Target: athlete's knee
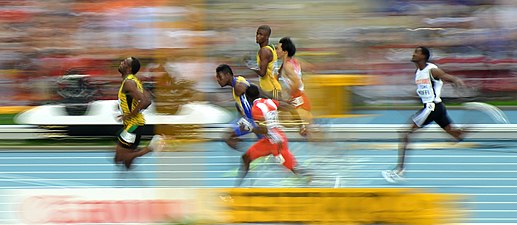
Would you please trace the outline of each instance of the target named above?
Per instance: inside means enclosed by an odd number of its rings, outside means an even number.
[[[402,132],[400,136],[400,140],[404,142],[407,142],[409,139],[409,135],[410,137],[411,132],[407,131],[403,132]]]

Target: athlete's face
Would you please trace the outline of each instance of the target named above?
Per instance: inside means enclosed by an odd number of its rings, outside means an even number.
[[[226,74],[222,72],[217,72],[216,75],[216,79],[218,83],[221,87],[223,87],[227,85],[228,85],[229,81],[230,81],[230,77],[229,74]]]
[[[119,64],[118,71],[122,74],[128,73],[130,66],[131,62],[131,58],[127,58],[125,59]]]
[[[268,40],[269,36],[269,35],[266,31],[262,29],[258,29],[256,33],[256,43],[258,44],[263,43]]]
[[[276,47],[276,50],[278,58],[283,58],[285,54],[286,56],[287,52],[284,51],[282,47],[282,43],[278,43]]]
[[[411,61],[414,62],[418,62],[422,60],[425,60],[425,55],[422,53],[422,49],[420,48],[416,48],[412,56],[412,57]]]

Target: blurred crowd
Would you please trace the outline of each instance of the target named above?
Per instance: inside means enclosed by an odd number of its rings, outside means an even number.
[[[149,0],[145,1],[127,0],[100,1],[82,0],[0,0],[0,105],[35,105],[59,100],[59,79],[64,75],[88,75],[89,82],[101,90],[94,98],[101,99],[114,99],[121,78],[116,70],[119,61],[128,56],[140,57],[144,65],[140,74],[143,80],[152,83],[164,80],[179,82],[186,80],[193,83],[192,90],[205,94],[203,98],[214,102],[231,100],[228,95],[211,94],[222,92],[214,81],[215,67],[222,62],[234,66],[236,74],[252,76],[252,72],[246,69],[245,60],[254,58],[258,47],[255,41],[256,28],[265,23],[272,27],[271,43],[277,43],[280,37],[291,36],[299,49],[297,55],[312,65],[310,74],[361,74],[378,76],[378,85],[352,88],[357,101],[370,104],[403,102],[414,95],[413,75],[414,67],[410,60],[414,47],[421,45],[430,46],[433,60],[448,72],[463,77],[471,88],[466,92],[459,93],[446,89],[445,97],[485,97],[510,100],[517,98],[517,77],[514,69],[517,62],[517,51],[513,49],[517,36],[513,15],[517,13],[517,1],[507,0],[348,0],[321,0],[317,1],[299,0],[274,1],[184,0]],[[164,75],[168,79],[158,79]]]

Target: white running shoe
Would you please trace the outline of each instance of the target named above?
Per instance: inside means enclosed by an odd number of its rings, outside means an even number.
[[[165,142],[163,137],[161,136],[163,135],[154,135],[150,142],[149,142],[148,146],[152,151],[156,152],[160,152],[164,149],[165,145]]]
[[[403,170],[402,172],[398,172],[394,170],[385,170],[381,172],[381,173],[384,179],[389,183],[395,184],[397,183],[404,182],[405,180],[403,176]]]

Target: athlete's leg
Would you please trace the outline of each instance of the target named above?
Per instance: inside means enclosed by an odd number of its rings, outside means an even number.
[[[292,171],[293,172],[295,172],[294,169],[297,163],[293,154],[289,151],[287,138],[283,132],[278,132],[277,134],[279,137],[281,141],[278,143],[274,144],[270,144],[270,154],[278,158],[284,167]]]
[[[405,161],[407,146],[409,142],[409,138],[411,134],[415,132],[415,131],[420,128],[414,123],[408,129],[404,131],[401,137],[401,141],[399,145],[398,154],[398,162],[396,167],[392,170],[385,170],[381,172],[382,175],[387,182],[392,183],[397,183],[403,180],[404,165]]]
[[[272,154],[271,153],[269,149],[273,148],[272,147],[272,145],[267,138],[263,138],[259,140],[249,148],[247,152],[242,156],[242,162],[241,167],[239,171],[239,177],[237,181],[237,186],[240,186],[242,183],[247,174],[248,174],[251,162],[258,158]]]
[[[117,145],[116,150],[115,162],[123,162],[126,168],[130,170],[132,163],[135,158],[142,156],[152,151],[151,148],[147,147],[142,148],[138,148],[135,150],[122,147],[124,146]]]
[[[465,130],[456,128],[452,126],[452,122],[448,115],[447,110],[444,104],[440,103],[441,104],[437,104],[437,108],[438,114],[435,119],[435,122],[446,132],[458,141],[461,141],[466,133]]]
[[[398,152],[398,162],[396,168],[396,172],[401,174],[404,169],[404,166],[407,148],[409,141],[410,135],[414,133],[419,128],[414,122],[409,129],[408,129],[402,134],[401,141]]]
[[[140,157],[152,151],[160,151],[164,147],[163,138],[159,135],[155,135],[150,142],[148,146],[142,148],[138,148],[141,138],[142,128],[141,126],[135,129],[124,129],[119,136],[114,159],[116,163],[123,162],[126,168],[130,169],[133,161],[135,158]]]
[[[301,167],[297,162],[294,155],[291,153],[288,147],[288,142],[286,138],[284,138],[284,142],[277,144],[277,148],[279,149],[279,154],[275,157],[280,158],[283,166],[288,169],[294,174],[300,177],[303,177],[307,183],[312,181],[312,175],[309,171],[304,168]]]
[[[435,121],[436,115],[437,117],[438,112],[434,110],[434,107],[427,107],[427,103],[423,108],[416,113],[411,117],[411,124],[409,128],[402,132],[401,142],[399,146],[398,157],[398,161],[397,166],[395,172],[401,175],[404,169],[404,165],[406,156],[406,152],[410,137],[414,132],[420,128],[425,127],[433,121]]]
[[[242,183],[244,179],[247,175],[249,171],[250,165],[252,161],[247,154],[243,154],[241,158],[242,158],[242,164],[240,169],[239,170],[239,178],[238,178],[236,186],[241,186]]]

